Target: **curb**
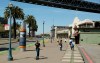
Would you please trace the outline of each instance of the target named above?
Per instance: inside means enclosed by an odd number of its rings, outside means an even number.
[[[78,45],[77,46],[82,56],[84,61],[86,62],[84,63],[94,63],[94,62],[84,49],[83,47],[82,49],[82,46],[80,44]]]

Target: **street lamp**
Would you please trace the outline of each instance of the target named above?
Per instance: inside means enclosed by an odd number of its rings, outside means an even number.
[[[21,28],[21,23],[23,22],[20,22],[20,26]]]
[[[45,21],[43,21],[43,47],[45,47],[44,40],[44,25]]]
[[[9,48],[8,57],[8,61],[12,61],[13,59],[12,54],[11,41],[11,17],[12,19],[11,13],[11,9],[13,5],[10,3],[9,2],[8,8],[9,6],[10,14],[10,23],[9,36]]]

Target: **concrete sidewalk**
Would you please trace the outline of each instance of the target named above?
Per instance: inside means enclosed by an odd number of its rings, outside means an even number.
[[[81,43],[81,48],[83,48],[86,52],[90,58],[91,60],[92,61],[94,62],[92,63],[100,63],[100,45],[94,44],[86,44],[88,43],[85,44]]]
[[[83,59],[79,51],[79,50],[75,44],[74,49],[74,51],[70,49],[70,46],[68,45],[65,55],[63,57],[62,62],[67,63],[84,63]]]
[[[51,44],[49,40],[48,42],[45,43],[46,47],[42,47],[43,44],[41,44],[40,57],[40,59],[38,60],[35,59],[36,55],[35,46],[27,47],[27,50],[24,52],[18,51],[20,50],[13,51],[13,55],[12,53],[14,60],[13,61],[9,61],[7,60],[8,56],[7,58],[8,54],[0,55],[0,63],[70,63],[72,60],[73,58],[74,63],[83,63],[82,58],[78,49],[77,48],[76,46],[75,49],[75,50],[72,54],[72,50],[71,52],[69,45],[68,47],[68,43],[63,42],[63,49],[64,50],[60,51],[59,46],[57,42],[52,42]]]
[[[18,51],[20,50],[15,51],[14,50],[12,55],[14,59],[13,61],[9,61],[7,60],[8,56],[8,54],[0,55],[0,63],[61,63],[62,58],[66,50],[66,44],[64,43],[63,47],[63,51],[60,51],[59,48],[58,43],[54,42],[53,43],[47,42],[46,45],[46,47],[42,47],[42,43],[41,45],[40,58],[41,59],[37,60],[35,59],[36,55],[35,46],[27,47],[27,50],[24,52]]]

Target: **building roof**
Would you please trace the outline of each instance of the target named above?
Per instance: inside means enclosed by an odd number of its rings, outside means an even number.
[[[93,24],[94,22],[92,20],[86,19],[84,21],[80,21],[78,24],[78,25],[87,24]]]

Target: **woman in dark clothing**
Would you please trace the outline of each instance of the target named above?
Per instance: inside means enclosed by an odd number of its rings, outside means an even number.
[[[60,40],[59,44],[60,48],[60,51],[62,51],[62,40]]]
[[[40,43],[38,41],[35,43],[37,55],[36,58],[37,61],[39,59],[40,47]]]

